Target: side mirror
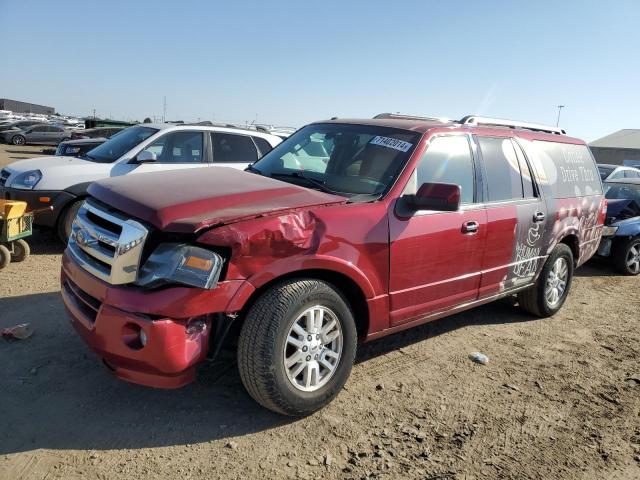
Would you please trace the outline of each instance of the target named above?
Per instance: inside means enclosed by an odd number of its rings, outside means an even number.
[[[461,197],[461,189],[459,185],[443,183],[423,183],[420,187],[415,195],[405,195],[404,197],[409,207],[414,210],[458,211]]]
[[[137,155],[136,159],[138,163],[148,163],[157,161],[157,157],[155,153],[151,151],[147,150],[144,150]]]

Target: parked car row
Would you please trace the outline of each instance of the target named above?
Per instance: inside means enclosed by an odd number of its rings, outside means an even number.
[[[4,196],[10,199],[27,201],[32,208],[37,209],[53,205],[53,210],[36,216],[36,224],[56,229],[60,238],[65,242],[71,232],[71,226],[77,212],[87,195],[87,188],[91,182],[116,176],[221,165],[241,170],[257,160],[282,141],[279,137],[257,131],[234,128],[163,124],[140,124],[116,133],[109,140],[89,139],[62,142],[59,150],[60,156],[70,150],[71,156],[41,157],[13,163],[0,172],[0,188],[4,188]],[[83,153],[85,143],[100,143],[95,147]]]
[[[508,296],[516,296],[521,309],[543,318],[559,312],[569,293],[574,270],[595,255],[610,256],[623,273],[640,274],[640,234],[639,179],[625,178],[603,182],[588,145],[555,127],[473,116],[454,121],[382,113],[373,119],[333,120],[309,124],[284,139],[252,129],[197,125],[145,124],[128,128],[78,157],[39,158],[13,163],[0,172],[0,197],[25,200],[34,208],[52,204],[55,212],[38,221],[55,228],[68,245],[62,259],[61,292],[74,328],[117,377],[138,384],[172,389],[192,382],[198,365],[229,345],[236,345],[240,377],[250,395],[264,407],[285,415],[307,415],[323,407],[338,394],[350,374],[358,344]]]

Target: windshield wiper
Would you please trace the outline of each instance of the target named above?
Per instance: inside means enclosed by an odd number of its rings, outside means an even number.
[[[296,178],[304,180],[311,184],[315,186],[322,191],[336,195],[343,196],[351,194],[345,192],[340,192],[332,189],[326,186],[325,182],[305,175],[299,171],[298,172],[288,173],[271,173],[272,178],[273,177]]]

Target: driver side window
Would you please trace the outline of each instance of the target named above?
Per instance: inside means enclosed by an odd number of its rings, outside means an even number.
[[[470,204],[474,202],[474,169],[470,146],[466,135],[436,137],[432,139],[426,151],[420,160],[405,190],[405,194],[414,194],[423,183],[447,183],[461,186],[461,204]]]
[[[203,133],[198,131],[183,131],[170,133],[161,137],[143,150],[153,152],[156,156],[158,163],[203,163]]]

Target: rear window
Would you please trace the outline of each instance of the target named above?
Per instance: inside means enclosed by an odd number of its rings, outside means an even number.
[[[260,155],[259,154],[260,158],[273,149],[273,148],[269,143],[268,141],[263,138],[259,137],[252,137],[258,147]]]
[[[614,170],[614,168],[599,166],[598,165],[598,170],[602,180],[605,180]]]
[[[544,141],[533,141],[533,162],[537,174],[541,182],[549,185],[554,198],[565,198],[578,197],[601,194],[602,188],[600,175],[593,158],[587,146],[583,145],[568,144]]]

